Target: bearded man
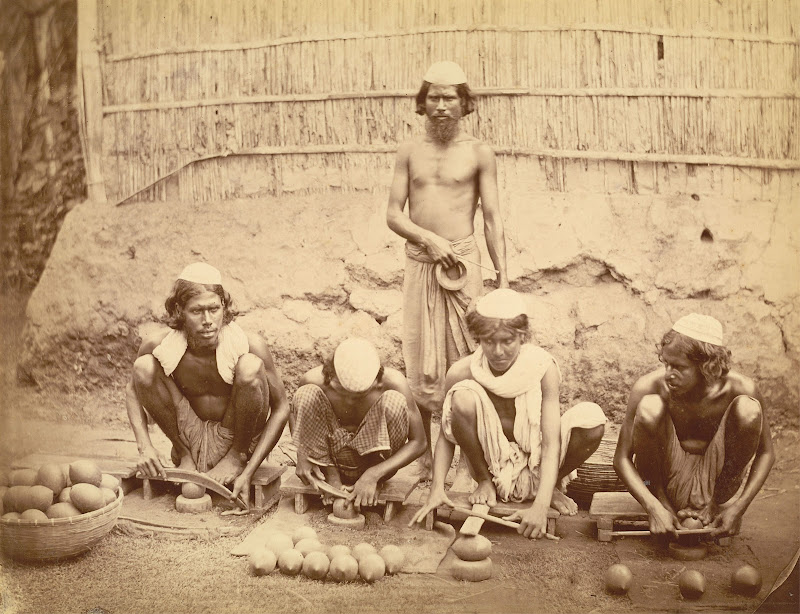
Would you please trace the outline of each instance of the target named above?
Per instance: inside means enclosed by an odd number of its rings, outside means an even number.
[[[403,354],[407,377],[424,422],[428,445],[426,454],[422,458],[422,478],[429,477],[431,468],[431,415],[440,413],[444,396],[444,380],[449,366],[476,348],[465,323],[466,310],[472,300],[481,294],[483,286],[479,252],[474,233],[474,220],[479,204],[482,209],[487,248],[497,274],[497,286],[507,287],[505,239],[498,198],[495,154],[489,146],[461,130],[461,119],[474,110],[474,100],[462,69],[454,62],[437,62],[430,67],[416,98],[417,113],[426,116],[426,134],[399,147],[387,211],[387,223],[390,229],[407,240],[404,285],[404,305]],[[408,215],[403,213],[407,201]]]
[[[126,392],[126,407],[139,451],[138,471],[149,477],[165,476],[163,469],[169,463],[152,444],[147,427],[147,414],[151,417],[173,444],[171,462],[180,468],[204,472],[221,484],[233,482],[232,492],[235,499],[240,493],[247,499],[253,474],[278,440],[288,419],[290,408],[284,387],[266,343],[259,335],[247,333],[235,323],[230,294],[224,290],[220,272],[210,265],[198,262],[187,266],[178,277],[165,304],[169,329],[143,339]]]

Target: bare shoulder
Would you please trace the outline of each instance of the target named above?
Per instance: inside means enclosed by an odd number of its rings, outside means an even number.
[[[160,329],[149,334],[143,338],[138,352],[138,356],[141,356],[152,353],[155,348],[159,346],[172,329]]]
[[[730,371],[726,376],[727,382],[733,394],[737,396],[742,395],[746,395],[754,397],[758,395],[757,387],[753,379],[735,371]]]
[[[447,373],[445,387],[448,389],[457,382],[469,379],[473,379],[470,367],[471,359],[471,355],[467,355],[459,360],[450,367]]]
[[[637,393],[641,395],[652,394],[658,394],[662,390],[664,379],[664,373],[662,369],[657,369],[642,376],[632,385],[632,395]]]
[[[247,331],[245,331],[248,341],[250,352],[260,356],[263,353],[269,353],[269,348],[267,342],[260,334]]]
[[[320,365],[311,369],[302,375],[297,386],[301,386],[309,384],[313,384],[319,386],[324,386],[324,377],[322,373],[322,366]]]
[[[398,370],[390,367],[385,367],[384,369],[383,378],[384,388],[394,390],[405,393],[408,387],[408,383],[404,374]]]

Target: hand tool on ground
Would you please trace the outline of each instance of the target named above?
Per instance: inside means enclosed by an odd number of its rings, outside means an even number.
[[[230,500],[233,500],[233,495],[231,491],[221,484],[207,475],[196,471],[176,468],[164,468],[164,473],[168,479],[174,479],[192,482],[205,487]],[[248,504],[240,495],[234,501],[243,509],[248,509]]]

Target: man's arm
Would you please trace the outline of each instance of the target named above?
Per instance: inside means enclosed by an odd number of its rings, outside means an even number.
[[[507,519],[519,520],[520,525],[517,531],[527,537],[537,539],[543,537],[546,532],[547,516],[557,479],[560,453],[560,418],[559,395],[559,376],[558,369],[554,363],[549,367],[542,380],[541,441],[540,479],[536,495],[530,508],[513,513]]]
[[[402,374],[396,371],[387,369],[384,375],[388,389],[393,389],[403,394],[406,399],[409,424],[408,438],[405,444],[387,459],[367,469],[353,486],[354,503],[358,509],[362,505],[368,506],[377,504],[377,485],[380,480],[412,462],[423,454],[427,446],[427,440],[421,416],[406,379]]]
[[[499,271],[497,275],[497,282],[498,288],[505,288],[509,286],[507,271],[506,250],[504,227],[500,210],[498,194],[496,160],[494,152],[488,145],[481,143],[478,149],[478,186],[484,221],[484,231],[488,250],[495,269]]]
[[[409,197],[410,159],[413,143],[405,143],[399,147],[397,155],[394,176],[392,181],[387,209],[387,224],[392,231],[409,241],[423,246],[434,261],[448,267],[454,266],[458,263],[458,259],[451,246],[449,241],[414,223],[403,211]]]
[[[640,402],[645,395],[657,392],[652,385],[650,374],[640,378],[633,386],[629,397],[626,415],[621,427],[613,462],[616,472],[629,491],[647,512],[650,518],[650,528],[651,532],[663,533],[668,532],[673,533],[677,538],[677,519],[672,511],[665,508],[661,501],[648,489],[633,463],[633,445],[634,419]]]
[[[713,536],[733,534],[738,533],[743,515],[763,486],[775,461],[775,455],[771,437],[770,425],[766,415],[766,405],[762,396],[754,387],[746,393],[759,401],[762,411],[762,423],[761,434],[751,467],[741,493],[730,505],[723,508],[713,522],[714,529]],[[724,502],[714,502],[723,505]]]
[[[152,443],[147,426],[147,415],[144,408],[137,395],[134,383],[133,372],[126,388],[125,404],[128,416],[135,438],[140,457],[137,462],[138,471],[148,476],[159,476],[167,478],[163,468],[167,460],[155,449]],[[150,355],[166,333],[162,333],[159,339],[147,338],[142,341],[137,355],[137,359],[142,356]]]
[[[257,469],[278,441],[284,429],[289,417],[290,407],[284,386],[276,368],[270,350],[261,335],[247,334],[250,345],[249,351],[259,357],[263,362],[269,387],[269,417],[253,454],[241,474],[236,480],[232,491],[234,497],[241,492],[247,494],[249,490],[249,483]]]

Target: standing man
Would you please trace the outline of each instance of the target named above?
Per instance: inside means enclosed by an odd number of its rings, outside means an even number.
[[[659,346],[659,358],[665,367],[638,378],[631,391],[627,413],[620,432],[613,464],[620,478],[649,515],[650,531],[655,534],[676,533],[685,518],[694,518],[713,528],[712,536],[738,534],[744,513],[764,484],[775,459],[763,398],[750,378],[730,370],[731,352],[724,346],[721,322],[709,316],[693,313],[679,319],[663,337]]]
[[[457,360],[473,351],[476,346],[467,329],[465,315],[469,302],[481,294],[483,286],[478,247],[474,235],[474,220],[479,202],[482,208],[487,247],[496,271],[498,287],[507,287],[505,239],[498,198],[495,154],[488,145],[461,131],[460,120],[474,110],[474,100],[462,69],[454,62],[444,61],[431,65],[416,98],[417,113],[426,116],[426,134],[399,147],[388,205],[387,222],[390,229],[407,240],[404,285],[404,316],[403,353],[407,377],[424,422],[428,445],[422,464],[421,477],[429,478],[432,464],[430,427],[432,414],[440,412],[444,396],[444,381],[447,370]],[[408,216],[403,212],[408,201]]]
[[[266,342],[258,335],[244,332],[235,322],[229,293],[223,289],[220,272],[210,265],[198,262],[187,266],[178,277],[165,304],[170,329],[143,340],[126,391],[126,408],[140,454],[137,470],[148,476],[162,475],[166,460],[153,446],[147,428],[148,413],[172,443],[172,462],[181,468],[204,472],[220,483],[232,483],[233,499],[241,494],[247,499],[253,474],[278,440],[289,417],[289,403]]]

